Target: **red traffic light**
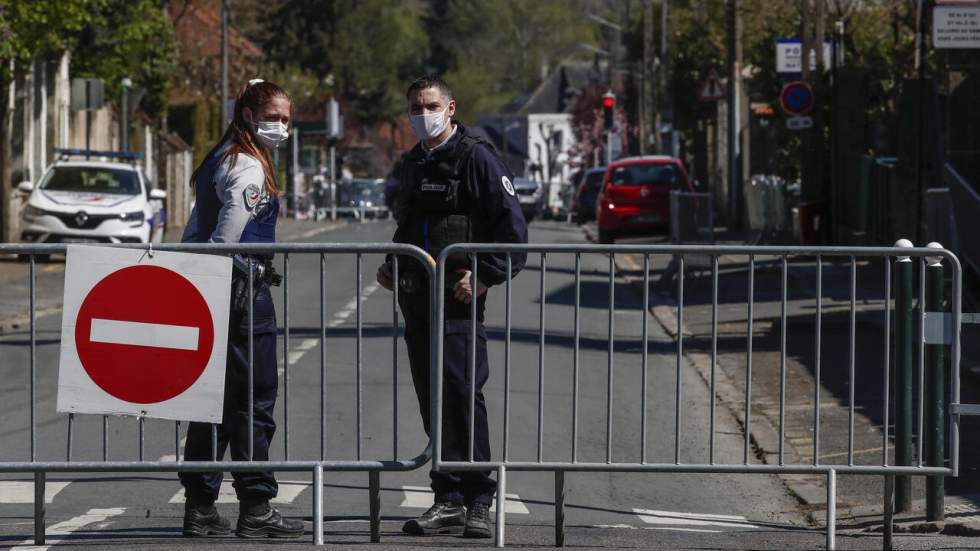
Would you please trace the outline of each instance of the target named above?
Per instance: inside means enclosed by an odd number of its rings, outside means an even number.
[[[606,95],[602,97],[602,104],[603,108],[607,109],[611,109],[615,107],[615,103],[616,101],[615,96],[610,95]]]

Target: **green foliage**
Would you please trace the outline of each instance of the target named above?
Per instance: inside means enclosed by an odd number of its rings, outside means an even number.
[[[438,66],[442,62],[450,68],[445,76],[457,95],[458,117],[465,121],[473,121],[478,113],[497,111],[518,94],[532,90],[540,80],[543,66],[552,67],[579,52],[577,43],[595,43],[595,25],[583,16],[584,3],[580,1],[558,0],[540,0],[533,2],[518,0],[448,0],[444,24],[432,38],[441,46],[436,51],[451,52],[452,60],[435,60],[431,65]]]
[[[152,117],[160,116],[167,103],[171,75],[175,69],[176,41],[171,24],[160,8],[157,0],[103,0],[100,6],[93,10],[93,16],[81,33],[72,63],[72,76],[101,78],[105,80],[107,93],[110,98],[118,99],[121,93],[121,82],[123,78],[131,78],[134,86],[147,91],[141,102],[142,110]]]
[[[105,0],[61,0],[55,1],[35,0],[0,0],[0,75],[0,85],[7,85],[14,78],[14,72],[26,70],[29,60],[36,55],[53,55],[70,48],[76,43],[79,33],[94,19],[93,12],[105,7]]]

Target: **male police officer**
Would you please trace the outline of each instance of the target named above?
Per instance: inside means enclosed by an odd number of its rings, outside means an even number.
[[[467,242],[527,243],[527,227],[507,169],[490,145],[451,120],[456,106],[448,85],[438,77],[424,77],[413,82],[407,92],[412,129],[421,141],[403,157],[398,198],[398,224],[393,241],[421,246],[435,259],[449,244]],[[469,459],[470,394],[471,300],[477,299],[476,382],[473,460],[490,461],[490,448],[486,409],[482,388],[489,375],[485,333],[483,324],[487,287],[505,282],[507,275],[507,256],[502,254],[482,254],[478,256],[477,281],[473,281],[468,258],[450,259],[446,273],[454,275],[447,283],[445,308],[442,460],[452,461]],[[491,537],[489,509],[496,487],[488,472],[430,473],[436,503],[422,515],[405,523],[403,531],[414,534],[431,534],[455,530],[464,525],[463,537]],[[430,432],[429,403],[429,296],[425,272],[414,260],[399,257],[399,303],[405,322],[405,338],[415,387],[426,432]],[[388,290],[393,288],[391,259],[379,268],[377,280]],[[516,274],[524,265],[526,254],[513,253],[511,274]]]

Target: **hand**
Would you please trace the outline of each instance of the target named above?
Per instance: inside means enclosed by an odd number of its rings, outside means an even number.
[[[455,272],[463,274],[460,280],[454,285],[453,292],[455,299],[465,304],[470,304],[473,297],[473,291],[471,283],[472,275],[472,271],[460,268]],[[477,295],[481,296],[486,293],[487,287],[477,280]]]
[[[384,262],[378,269],[376,276],[377,282],[384,288],[392,292],[394,285],[391,273],[391,266],[388,262]]]

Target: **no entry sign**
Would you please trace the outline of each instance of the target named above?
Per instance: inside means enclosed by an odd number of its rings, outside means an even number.
[[[814,103],[814,95],[811,88],[805,82],[792,82],[784,86],[780,95],[780,103],[784,110],[791,115],[802,115],[810,111]]]
[[[151,257],[142,251],[79,246],[69,248],[67,259],[58,400],[58,412],[133,414],[169,419],[215,422],[221,419],[227,339],[231,262],[228,258],[209,255],[157,252]]]

